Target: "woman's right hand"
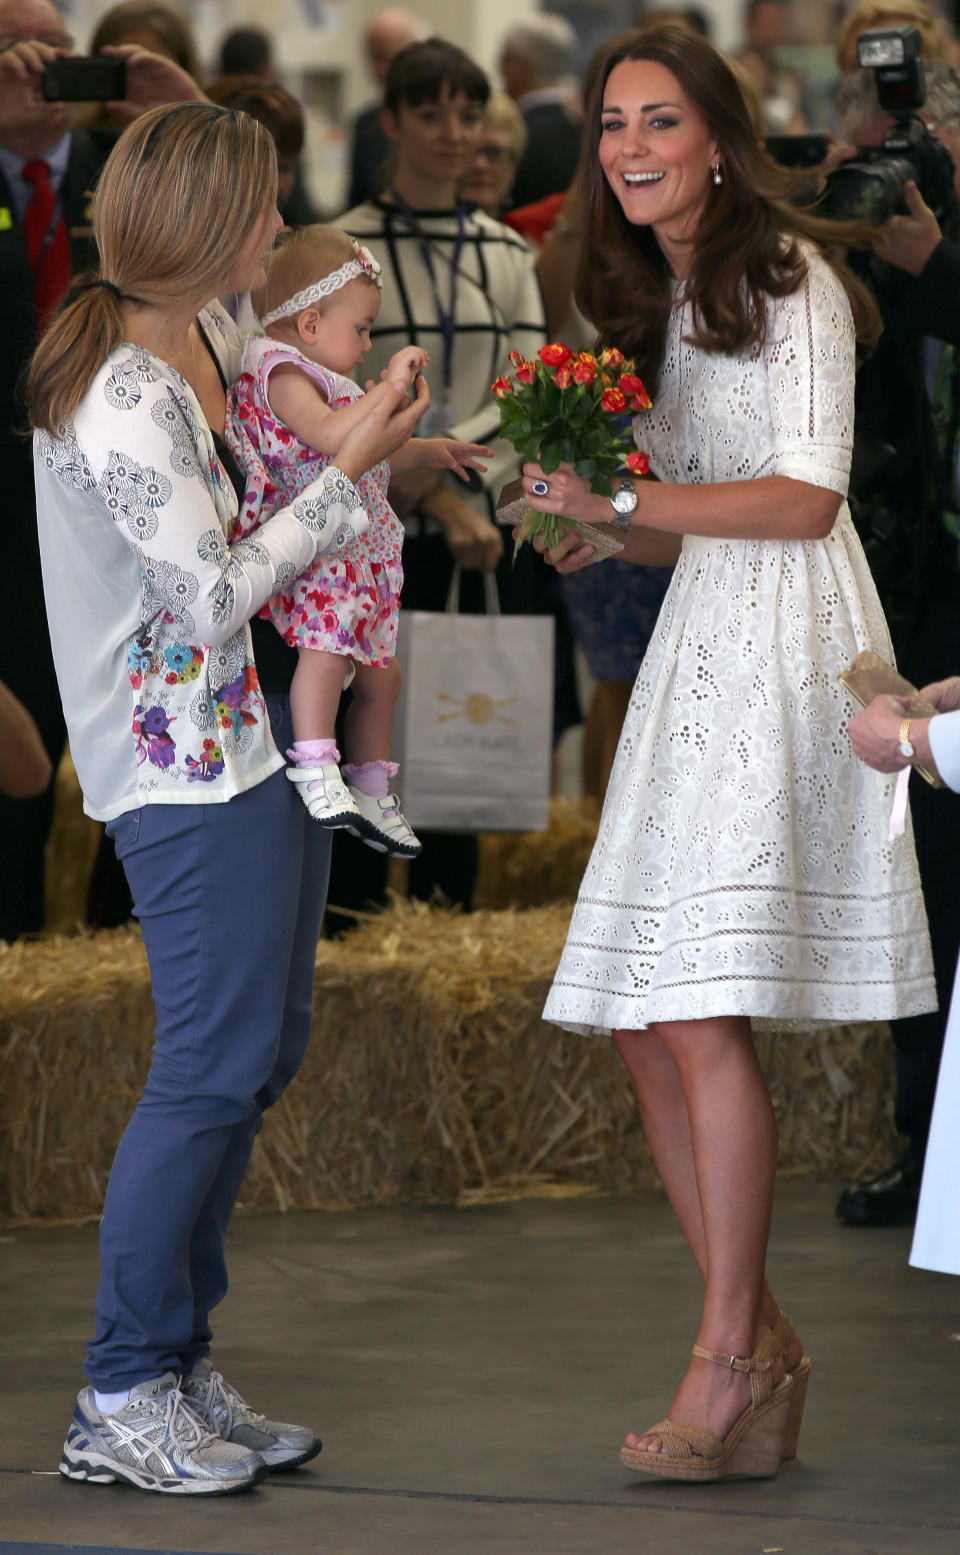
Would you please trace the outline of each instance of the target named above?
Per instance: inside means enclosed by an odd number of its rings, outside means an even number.
[[[572,519],[581,519],[594,522],[605,522],[610,516],[610,505],[607,499],[593,494],[590,481],[576,474],[573,465],[563,462],[548,476],[537,462],[528,462],[523,465],[523,484],[524,498],[528,506],[538,511]],[[535,487],[545,488],[539,494]]]
[[[954,676],[926,686],[921,689],[921,694],[942,713],[960,710],[960,676]]]
[[[348,479],[355,483],[367,471],[401,447],[410,437],[417,423],[430,406],[430,394],[426,381],[421,377],[416,380],[416,396],[410,400],[405,385],[392,382],[381,385],[380,391],[368,396],[369,407],[367,415],[348,433],[341,444],[336,461],[337,466]]]

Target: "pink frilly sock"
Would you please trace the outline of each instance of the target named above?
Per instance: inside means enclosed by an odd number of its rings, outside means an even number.
[[[334,763],[339,764],[340,754],[333,739],[322,739],[311,741],[297,741],[286,753],[288,759],[298,766],[320,766]]]
[[[356,765],[348,764],[343,766],[342,775],[351,787],[355,788],[368,797],[385,798],[390,790],[390,780],[396,776],[399,769],[397,764],[387,761],[376,760]]]

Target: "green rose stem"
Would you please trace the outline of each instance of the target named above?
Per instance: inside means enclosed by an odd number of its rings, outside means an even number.
[[[552,549],[565,534],[575,530],[576,523],[559,515],[545,513],[528,507],[514,541],[513,565],[516,565],[517,556],[522,545],[542,535],[546,549]]]

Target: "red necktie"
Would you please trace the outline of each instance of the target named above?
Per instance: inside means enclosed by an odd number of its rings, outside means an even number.
[[[30,266],[34,277],[34,305],[38,330],[42,332],[49,321],[69,282],[71,265],[67,228],[62,212],[57,211],[57,196],[49,179],[49,166],[44,160],[34,159],[23,164],[22,177],[34,187],[23,219]]]

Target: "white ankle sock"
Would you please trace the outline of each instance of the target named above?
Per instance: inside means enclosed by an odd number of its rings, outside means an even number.
[[[120,1410],[129,1400],[130,1390],[126,1389],[121,1392],[109,1393],[104,1393],[94,1390],[94,1396],[97,1409],[102,1414],[111,1414]]]

